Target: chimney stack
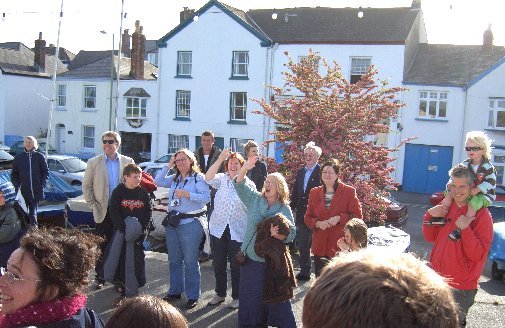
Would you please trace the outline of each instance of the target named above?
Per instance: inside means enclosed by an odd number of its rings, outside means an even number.
[[[135,25],[135,31],[132,35],[131,63],[131,70],[129,75],[133,78],[137,80],[144,80],[144,62],[145,46],[145,42],[146,38],[142,33],[143,28],[140,24],[140,20],[136,20]]]
[[[489,24],[488,29],[484,31],[483,36],[483,48],[486,49],[491,49],[493,46],[493,42],[494,38],[493,33],[491,29],[491,24]]]
[[[130,47],[130,40],[129,29],[125,29],[122,36],[122,41],[121,52],[125,57],[129,57],[131,56]]]
[[[195,10],[194,9],[190,9],[187,7],[183,7],[183,11],[180,12],[180,23],[182,23],[187,20],[194,16],[195,12]]]
[[[42,32],[39,32],[39,39],[35,40],[34,57],[34,68],[40,72],[45,72],[45,51],[46,41],[42,39]]]

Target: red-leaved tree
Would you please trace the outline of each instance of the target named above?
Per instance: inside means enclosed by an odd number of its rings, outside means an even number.
[[[309,141],[313,141],[324,150],[319,162],[323,163],[326,159],[335,158],[342,164],[339,179],[354,186],[362,205],[365,219],[380,223],[384,221],[387,204],[383,197],[388,194],[387,189],[394,189],[396,184],[390,173],[395,169],[390,164],[394,159],[391,153],[397,150],[375,145],[368,137],[389,132],[389,119],[398,116],[398,111],[403,105],[396,101],[398,93],[405,90],[399,87],[388,88],[385,81],[377,81],[377,70],[373,67],[356,83],[352,84],[345,79],[338,64],[334,61],[331,65],[310,50],[308,57],[297,63],[286,53],[289,59],[287,66],[288,71],[283,73],[285,84],[282,88],[271,86],[274,95],[272,101],[254,99],[262,108],[254,112],[268,116],[276,121],[276,129],[272,133],[274,137],[266,143],[278,142],[284,145],[283,163],[275,166],[287,179],[289,184],[293,185],[297,170],[303,165],[303,148]]]

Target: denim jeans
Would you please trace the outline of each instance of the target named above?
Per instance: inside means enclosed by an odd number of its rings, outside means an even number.
[[[185,224],[180,224],[175,228],[169,225],[166,228],[166,242],[168,253],[170,281],[169,294],[173,295],[185,292],[188,299],[198,299],[201,294],[201,277],[200,268],[198,260],[199,256],[199,245],[202,239],[204,232],[202,227],[198,220],[194,219],[193,221]]]
[[[216,284],[215,291],[218,296],[222,297],[226,297],[227,287],[227,264],[229,261],[231,270],[232,298],[237,300],[239,296],[240,268],[234,257],[240,249],[242,243],[231,239],[229,226],[227,226],[220,239],[212,235],[210,236],[213,246],[214,269]]]

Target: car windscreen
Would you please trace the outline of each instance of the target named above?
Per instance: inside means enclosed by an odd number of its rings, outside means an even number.
[[[87,164],[79,159],[77,158],[72,158],[68,159],[65,159],[61,161],[64,166],[65,166],[66,170],[70,173],[84,172],[86,168]]]

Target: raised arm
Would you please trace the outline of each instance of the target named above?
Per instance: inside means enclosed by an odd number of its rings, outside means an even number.
[[[250,170],[254,167],[258,159],[258,156],[253,156],[249,158],[248,159],[243,165],[239,171],[238,175],[237,173],[236,182],[238,183],[242,182],[244,180],[247,173]]]
[[[222,163],[227,159],[230,154],[231,150],[231,148],[225,148],[220,154],[217,160],[214,162],[205,175],[205,179],[207,182],[213,179],[214,177],[221,167]]]
[[[167,176],[169,177],[166,176],[168,172],[173,166],[175,162],[175,155],[174,155],[169,162],[166,167],[159,171],[154,179],[154,182],[157,186],[162,187],[169,188],[171,185],[173,181],[173,175]]]

